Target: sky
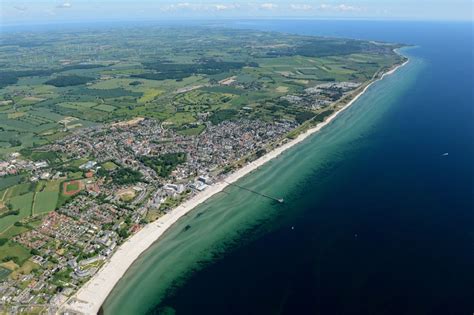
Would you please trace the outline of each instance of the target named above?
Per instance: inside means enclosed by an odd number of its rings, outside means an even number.
[[[304,0],[299,1],[267,0],[244,1],[232,0],[206,0],[202,1],[194,0],[173,1],[167,0],[0,0],[0,24],[19,24],[69,22],[140,20],[195,19],[233,19],[276,18],[344,19],[430,20],[457,20],[472,21],[474,13],[474,0],[343,0],[339,1],[331,0],[316,1]]]

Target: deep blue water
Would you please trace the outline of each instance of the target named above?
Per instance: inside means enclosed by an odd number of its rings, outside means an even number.
[[[180,314],[470,314],[474,311],[474,203],[473,44],[473,24],[467,23],[324,21],[247,21],[231,24],[238,27],[316,35],[335,36],[406,43],[419,46],[409,51],[412,56],[423,61],[424,66],[416,76],[416,80],[396,101],[347,156],[331,166],[324,182],[324,195],[313,190],[320,189],[320,177],[308,175],[302,188],[294,199],[297,210],[275,228],[258,233],[258,237],[243,239],[240,246],[228,249],[221,257],[193,274],[167,297],[153,312],[159,312],[162,305],[170,305]]]

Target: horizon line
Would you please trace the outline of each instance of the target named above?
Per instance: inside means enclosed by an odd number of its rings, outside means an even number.
[[[166,17],[158,19],[135,19],[115,18],[104,20],[93,19],[87,20],[67,20],[45,21],[32,21],[4,23],[0,20],[0,27],[27,26],[48,25],[71,24],[101,24],[127,22],[142,22],[146,23],[153,22],[157,23],[162,22],[180,21],[191,22],[198,22],[237,21],[259,21],[264,20],[266,21],[277,20],[326,21],[363,21],[386,22],[437,22],[441,23],[445,22],[462,23],[474,23],[474,19],[438,19],[434,18],[420,19],[397,17],[392,18],[360,17],[295,17],[291,16],[287,17],[283,16],[271,17],[265,17],[215,17],[211,18],[203,17],[195,17],[191,18],[181,17]]]

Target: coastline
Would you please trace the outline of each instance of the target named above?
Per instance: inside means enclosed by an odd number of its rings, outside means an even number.
[[[118,282],[137,258],[165,233],[168,229],[183,216],[205,201],[242,177],[250,173],[287,150],[323,128],[332,122],[338,115],[349,107],[365,93],[372,84],[395,72],[410,61],[407,60],[385,72],[377,78],[375,77],[356,95],[346,104],[322,122],[300,134],[295,138],[269,152],[258,159],[246,165],[227,176],[224,181],[217,182],[171,211],[148,225],[124,242],[99,271],[62,306],[61,311],[73,311],[85,314],[97,314],[105,300]]]

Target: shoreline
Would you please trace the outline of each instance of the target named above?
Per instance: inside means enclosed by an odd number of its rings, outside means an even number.
[[[205,190],[197,194],[166,214],[149,224],[125,241],[95,275],[76,292],[59,310],[76,312],[84,314],[97,314],[105,301],[115,286],[138,257],[152,245],[173,225],[183,216],[211,197],[220,192],[230,184],[249,174],[271,160],[277,157],[285,151],[301,142],[331,123],[339,114],[347,109],[365,93],[373,84],[398,70],[409,62],[408,58],[402,63],[381,74],[378,78],[374,77],[365,87],[346,104],[317,125],[303,132],[296,137],[274,149],[258,159],[247,164],[229,175],[222,181],[213,184]]]

